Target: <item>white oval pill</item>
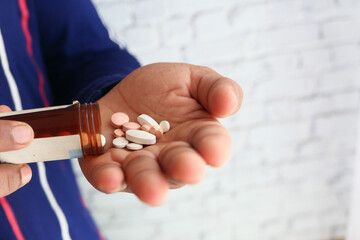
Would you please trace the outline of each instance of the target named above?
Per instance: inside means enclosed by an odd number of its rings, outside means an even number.
[[[161,121],[160,124],[160,126],[164,133],[169,131],[170,129],[170,123],[167,121]]]
[[[130,143],[126,145],[127,149],[132,150],[139,150],[143,149],[143,145],[135,143]]]
[[[129,142],[126,138],[122,137],[117,137],[119,138],[115,138],[113,141],[113,146],[117,148],[125,148]]]
[[[156,127],[160,128],[160,125],[151,117],[145,114],[141,114],[141,115],[137,117],[137,121],[142,125],[156,126]]]
[[[140,144],[148,145],[155,144],[156,142],[156,136],[147,132],[140,130],[130,130],[126,131],[126,139],[127,139],[132,142]]]
[[[104,135],[101,134],[100,136],[101,140],[102,147],[104,147],[106,143],[106,139]]]

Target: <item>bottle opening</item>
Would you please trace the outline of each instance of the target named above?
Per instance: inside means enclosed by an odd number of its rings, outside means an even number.
[[[81,134],[80,135],[81,138],[83,155],[88,156],[101,155],[103,152],[103,148],[101,140],[101,131],[100,127],[101,125],[100,112],[99,107],[97,103],[90,103],[88,104],[79,104],[79,110],[80,130]]]

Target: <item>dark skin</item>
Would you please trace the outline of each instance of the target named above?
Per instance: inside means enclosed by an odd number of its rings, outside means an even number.
[[[112,193],[122,191],[132,192],[142,201],[150,205],[160,205],[165,199],[169,188],[178,188],[186,184],[193,184],[198,182],[203,178],[207,165],[218,167],[224,164],[230,153],[231,142],[229,134],[225,128],[218,122],[217,118],[227,117],[237,112],[241,105],[243,93],[239,85],[231,79],[222,76],[209,68],[186,64],[172,63],[158,63],[139,68],[130,74],[118,84],[107,94],[98,101],[101,110],[102,132],[107,138],[104,154],[98,157],[88,157],[78,160],[85,176],[95,188],[105,193]],[[110,118],[112,114],[119,111],[127,113],[133,122],[139,114],[148,114],[158,121],[167,120],[171,125],[171,130],[154,145],[146,147],[139,151],[132,151],[111,148],[111,141],[113,137],[113,128],[110,124]],[[10,121],[0,121],[0,152],[24,148],[30,144],[34,136],[32,128],[25,123]],[[28,165],[0,164],[0,197],[10,194],[30,181],[32,172]],[[0,112],[12,111],[8,107],[1,105]],[[19,126],[26,126],[20,132]]]
[[[203,178],[207,165],[218,167],[224,164],[230,153],[231,142],[229,134],[216,118],[227,117],[237,112],[241,105],[243,93],[239,85],[231,79],[222,76],[209,68],[186,64],[174,63],[158,63],[141,67],[130,74],[118,84],[106,95],[98,101],[101,111],[102,125],[102,132],[108,140],[105,148],[106,152],[98,157],[89,157],[78,160],[85,176],[96,189],[106,193],[125,191],[135,193],[140,200],[150,205],[160,205],[165,199],[169,188],[177,188],[187,184],[193,184],[198,182]],[[149,115],[159,122],[163,120],[169,121],[172,129],[154,145],[146,147],[139,151],[133,151],[111,148],[111,142],[114,128],[110,124],[109,120],[112,114],[119,111],[127,113],[131,121],[135,121],[137,116],[144,113]]]

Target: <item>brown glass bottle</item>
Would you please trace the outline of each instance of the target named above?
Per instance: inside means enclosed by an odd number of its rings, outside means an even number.
[[[85,156],[99,155],[103,153],[103,148],[101,140],[101,123],[99,107],[97,103],[81,104],[75,101],[72,105],[66,106],[55,107],[35,109],[9,113],[0,115],[0,120],[14,120],[28,123],[33,128],[35,140],[36,139],[65,136],[70,135],[76,135],[80,136],[82,155]]]

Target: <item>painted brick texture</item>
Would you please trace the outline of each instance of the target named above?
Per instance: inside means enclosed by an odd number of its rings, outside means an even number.
[[[154,208],[143,205],[132,195],[124,193],[105,195],[95,191],[84,179],[77,167],[78,179],[85,199],[104,235],[108,239],[145,240],[174,240],[181,239],[204,240],[223,239],[230,240],[337,239],[345,235],[351,186],[352,168],[356,148],[360,79],[360,2],[355,0],[183,0],[98,0],[94,2],[111,33],[112,37],[125,46],[144,64],[162,61],[186,62],[208,66],[235,80],[243,87],[245,95],[243,107],[237,115],[222,121],[231,132],[233,152],[231,158],[222,169],[209,169],[202,183],[171,192],[164,206]]]

